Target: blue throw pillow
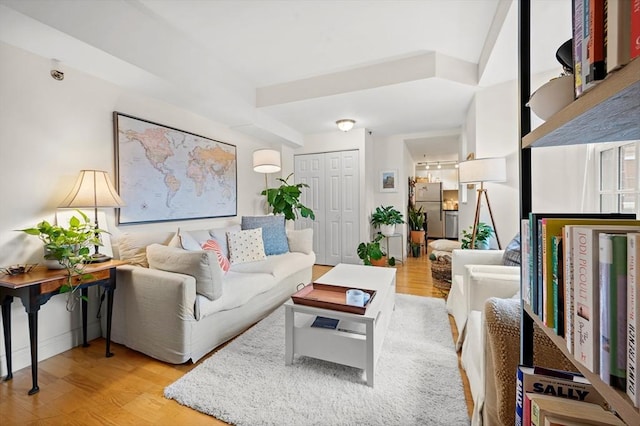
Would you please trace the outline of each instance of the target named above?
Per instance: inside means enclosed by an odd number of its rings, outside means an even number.
[[[285,216],[277,216],[271,215],[269,216],[242,216],[241,229],[244,230],[262,228],[262,235],[265,253],[267,256],[285,253],[289,251],[288,241],[285,228]]]
[[[520,266],[521,262],[520,234],[518,233],[509,243],[506,248],[504,252],[503,259],[503,265],[508,266]]]

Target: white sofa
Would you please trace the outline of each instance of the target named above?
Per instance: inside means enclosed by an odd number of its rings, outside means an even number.
[[[196,292],[196,278],[190,275],[145,267],[147,247],[153,244],[169,244],[175,233],[160,232],[123,234],[115,243],[120,258],[134,264],[117,267],[117,288],[114,294],[112,329],[112,340],[157,359],[170,363],[179,364],[190,360],[195,362],[221,344],[237,335],[267,315],[289,298],[300,284],[308,284],[311,280],[315,255],[312,250],[312,229],[286,231],[290,251],[283,254],[267,256],[265,260],[243,263],[232,264],[228,272],[223,274],[217,262],[213,261],[214,274],[221,276],[221,295],[214,300]],[[226,231],[239,231],[240,225],[228,228],[196,231],[187,231],[200,243],[214,237],[223,242]]]
[[[485,390],[485,375],[484,366],[486,353],[485,342],[483,335],[483,325],[482,313],[487,299],[494,297],[503,299],[519,297],[520,279],[520,268],[515,266],[502,266],[504,250],[452,250],[452,286],[447,301],[447,310],[454,318],[459,334],[457,344],[457,349],[461,349],[461,362],[468,378],[474,403],[473,424],[481,424],[481,411],[483,407]]]

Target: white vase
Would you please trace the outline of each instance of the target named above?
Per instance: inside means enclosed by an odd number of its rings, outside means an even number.
[[[392,225],[380,225],[380,229],[382,234],[386,236],[391,236],[395,234],[395,230],[396,226],[395,224],[390,224]]]

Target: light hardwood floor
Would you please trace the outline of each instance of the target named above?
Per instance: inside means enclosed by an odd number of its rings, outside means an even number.
[[[201,425],[224,425],[225,423],[164,398],[163,389],[198,364],[171,365],[161,362],[117,344],[112,347],[115,357],[104,358],[104,339],[95,339],[88,348],[78,347],[38,363],[40,392],[33,396],[26,395],[31,386],[30,366],[14,373],[13,381],[0,382],[0,425],[161,425],[167,424]],[[432,297],[443,297],[442,293],[432,286],[430,268],[426,255],[419,258],[409,258],[406,264],[397,266],[397,292]],[[464,385],[469,415],[473,408],[469,387],[464,371],[460,370]],[[326,272],[330,267],[314,266],[314,279]],[[453,340],[458,334],[450,317]]]

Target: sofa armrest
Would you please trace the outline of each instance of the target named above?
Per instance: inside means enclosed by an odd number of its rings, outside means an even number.
[[[467,297],[467,312],[474,311],[483,311],[486,300],[493,297],[506,299],[511,298],[516,295],[520,287],[520,276],[518,267],[501,267],[512,269],[510,274],[503,271],[499,273],[493,272],[478,272],[472,267],[467,267],[467,274],[464,281],[466,286],[465,293]]]
[[[460,275],[464,275],[464,267],[467,265],[501,265],[504,252],[504,250],[488,250],[456,249],[452,251],[452,276]]]
[[[190,323],[196,320],[195,306],[196,292],[196,282],[193,276],[135,266],[125,265],[117,268],[117,288],[114,294],[114,313],[112,321],[112,338],[117,342],[156,358],[176,363],[186,362],[181,356],[182,348],[188,347],[190,335]]]
[[[491,298],[486,301],[483,313],[483,345],[485,349],[484,358],[484,394],[476,404],[473,424],[478,424],[476,416],[482,416],[485,425],[514,424],[515,418],[515,404],[516,372],[519,361],[520,339],[520,301],[516,299],[505,299]],[[577,371],[572,364],[536,324],[534,330],[534,365],[571,371]]]

